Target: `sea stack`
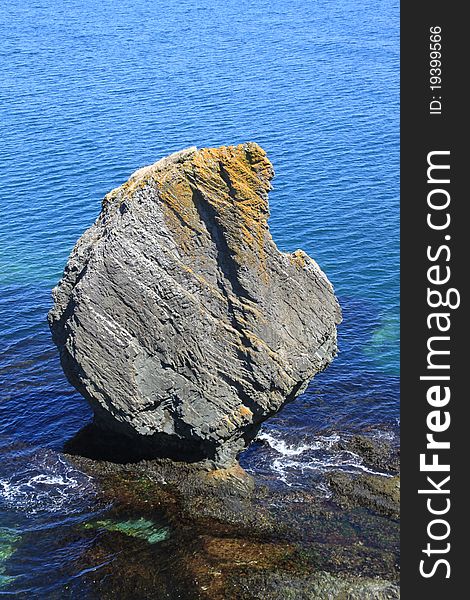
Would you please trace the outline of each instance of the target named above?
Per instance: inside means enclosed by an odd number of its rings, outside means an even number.
[[[135,172],[125,184],[106,195],[96,222],[79,238],[70,256],[61,280],[53,292],[54,305],[48,317],[53,339],[60,351],[61,363],[68,380],[91,403],[96,428],[126,439],[145,454],[189,462],[204,461],[215,467],[229,466],[255,437],[261,424],[304,390],[314,375],[327,367],[337,352],[336,326],[342,317],[331,283],[314,260],[301,250],[286,254],[278,250],[268,229],[268,196],[274,171],[264,151],[255,142],[236,146],[182,150]]]

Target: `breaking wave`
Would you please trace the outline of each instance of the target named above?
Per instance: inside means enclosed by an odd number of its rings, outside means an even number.
[[[0,503],[9,509],[34,514],[43,512],[50,513],[65,513],[69,514],[81,512],[92,501],[96,494],[94,486],[91,478],[77,469],[62,456],[51,451],[45,451],[38,456],[34,456],[19,468],[11,475],[0,474]]]
[[[256,439],[259,443],[259,447],[247,466],[247,470],[290,487],[304,487],[308,481],[309,487],[313,487],[320,496],[327,497],[331,495],[329,488],[323,477],[326,473],[339,470],[350,473],[365,473],[389,477],[388,473],[372,469],[364,463],[363,458],[354,452],[342,448],[339,442],[347,440],[337,433],[326,435],[313,435],[305,436],[300,440],[290,442],[284,433],[274,429],[260,431]]]

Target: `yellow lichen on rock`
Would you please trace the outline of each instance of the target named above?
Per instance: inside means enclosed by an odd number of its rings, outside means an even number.
[[[223,230],[229,249],[238,265],[246,263],[257,269],[262,277],[266,276],[266,255],[265,248],[266,238],[269,234],[267,220],[269,215],[267,194],[271,187],[270,182],[274,174],[273,168],[264,151],[255,143],[200,149],[192,148],[182,151],[135,172],[126,183],[111,191],[105,198],[102,206],[108,206],[117,198],[123,200],[148,186],[158,191],[158,197],[163,204],[166,223],[178,242],[183,254],[192,255],[196,236],[207,234],[207,224],[202,223],[202,216],[196,202],[206,203],[216,215],[217,226]]]
[[[251,418],[253,415],[252,411],[246,406],[242,404],[239,408],[239,411],[242,416],[243,417],[251,419]]]
[[[271,187],[270,180],[274,174],[272,166],[263,150],[256,143],[213,149],[205,149],[197,158],[198,180],[213,181],[214,177],[207,178],[209,168],[217,178],[217,185],[205,186],[207,201],[221,214],[230,240],[232,251],[240,265],[246,261],[255,266],[264,274],[266,257],[264,248],[267,231],[267,220],[269,215],[267,199],[267,193]]]
[[[163,204],[164,208],[164,217],[167,225],[174,235],[184,253],[190,255],[192,251],[193,241],[193,236],[204,234],[193,200],[193,191],[189,183],[179,170],[174,169],[170,172],[163,172],[160,177],[156,177],[155,182],[160,200]]]
[[[188,179],[199,197],[211,207],[217,216],[217,223],[224,231],[230,250],[239,266],[246,262],[255,267],[262,273],[266,272],[265,263],[266,257],[264,247],[268,232],[267,225],[268,212],[267,193],[271,187],[269,182],[273,175],[273,169],[263,150],[256,143],[204,149],[195,153],[182,166]]]
[[[301,268],[304,268],[307,264],[307,262],[309,259],[308,255],[303,251],[301,250],[297,250],[292,253],[288,255],[292,263],[297,266]]]

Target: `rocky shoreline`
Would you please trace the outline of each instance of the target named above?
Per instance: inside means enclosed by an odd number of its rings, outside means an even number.
[[[399,464],[394,448],[370,436],[352,435],[337,441],[337,451],[356,457],[367,466],[364,472],[331,471],[323,478],[332,496],[322,498],[315,489],[274,485],[245,473],[237,460],[258,434],[263,423],[304,391],[313,377],[328,367],[337,354],[337,328],[343,316],[332,285],[317,263],[300,249],[288,254],[278,249],[268,228],[268,195],[274,170],[262,147],[252,142],[235,146],[182,150],[134,173],[128,181],[105,196],[97,221],[77,241],[58,285],[53,290],[54,305],[48,319],[67,379],[91,405],[95,419],[66,444],[65,451],[79,469],[92,476],[99,490],[100,516],[80,525],[88,545],[76,569],[90,576],[89,584],[100,598],[212,600],[397,599],[398,564]],[[100,569],[99,583],[93,578],[97,564]]]
[[[95,561],[110,547],[125,547],[126,551],[116,556],[99,598],[112,598],[118,586],[120,598],[152,598],[158,589],[159,598],[175,599],[310,600],[399,599],[398,577],[399,541],[399,451],[386,443],[359,434],[342,443],[359,452],[371,469],[391,468],[387,476],[333,472],[327,478],[332,494],[328,501],[305,489],[274,489],[261,485],[238,465],[227,469],[209,470],[203,465],[172,462],[167,459],[145,460],[124,464],[78,456],[79,444],[68,449],[76,453],[68,456],[80,469],[91,475],[99,485],[101,503],[112,505],[105,519],[89,525],[100,531],[98,540],[83,558],[84,566]],[[129,546],[133,543],[139,544],[140,567],[136,576],[134,564],[128,562]],[[171,558],[171,564],[162,571],[152,563],[162,555]],[[141,549],[146,530],[149,555]],[[160,523],[160,529],[153,528],[148,523]],[[143,534],[137,529],[147,523]]]

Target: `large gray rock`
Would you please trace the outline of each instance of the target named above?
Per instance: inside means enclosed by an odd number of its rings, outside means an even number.
[[[314,374],[325,369],[336,354],[336,324],[340,322],[340,309],[331,285],[317,264],[301,250],[288,254],[279,252],[268,230],[268,192],[274,171],[264,151],[255,143],[211,149],[187,148],[135,173],[128,182],[106,195],[97,221],[78,240],[67,263],[62,280],[53,291],[54,305],[49,314],[49,322],[67,379],[90,402],[98,428],[126,436],[148,453],[189,461],[208,459],[217,465],[228,464],[253,440],[262,422],[303,391]]]

